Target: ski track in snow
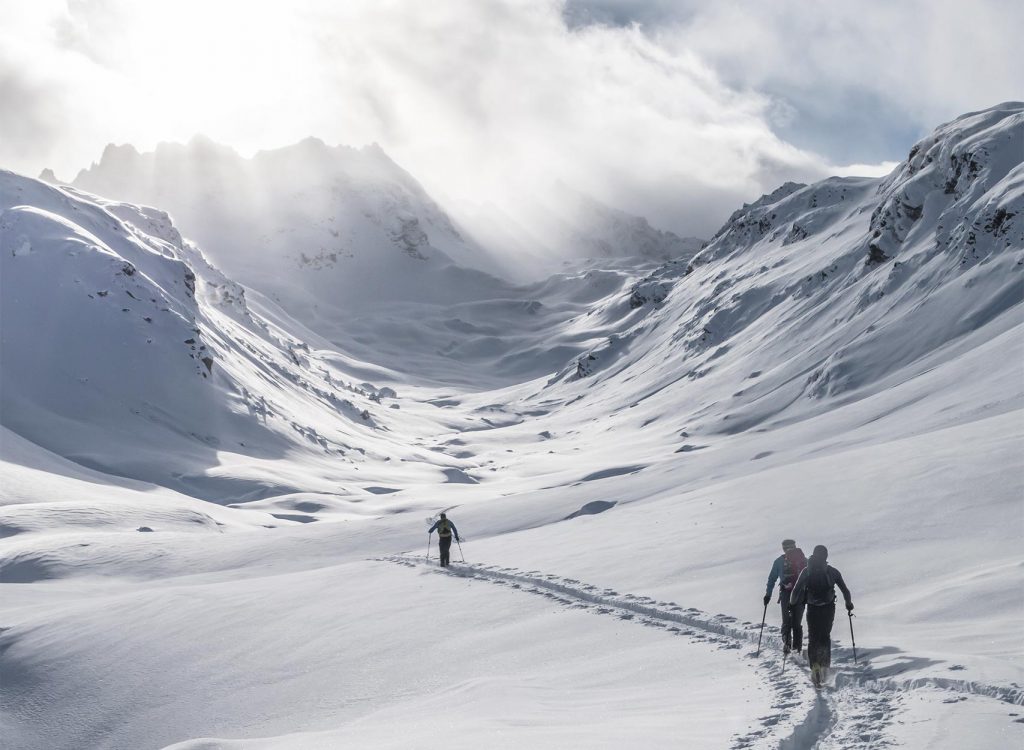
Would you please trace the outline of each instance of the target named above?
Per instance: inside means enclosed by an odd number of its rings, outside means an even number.
[[[938,688],[965,697],[969,695],[995,699],[1014,705],[1024,705],[1024,689],[1000,687],[972,681],[928,677],[900,680],[877,674],[870,664],[869,651],[858,652],[859,664],[852,664],[852,650],[833,645],[833,666],[827,685],[821,690],[813,689],[804,655],[789,660],[783,670],[779,657],[782,646],[781,637],[768,633],[767,626],[761,640],[762,654],[756,671],[773,692],[772,715],[760,717],[760,726],[735,737],[730,750],[779,745],[780,750],[799,750],[805,748],[885,748],[893,746],[884,735],[899,709],[902,693],[920,688]],[[483,581],[546,597],[564,606],[654,627],[726,650],[738,650],[757,643],[760,624],[741,620],[725,614],[712,615],[698,609],[617,591],[534,570],[524,572],[514,568],[458,562],[445,571],[434,567],[435,573]],[[402,554],[374,559],[413,568],[435,566],[418,555]],[[791,731],[784,738],[776,736],[790,727]],[[745,655],[754,660],[754,651]]]

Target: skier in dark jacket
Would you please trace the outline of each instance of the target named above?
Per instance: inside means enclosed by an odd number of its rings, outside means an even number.
[[[782,620],[781,629],[784,645],[784,652],[788,653],[794,648],[799,654],[802,650],[803,636],[802,628],[803,604],[794,604],[791,600],[791,593],[799,575],[807,564],[803,551],[797,547],[793,539],[784,539],[782,543],[783,554],[774,561],[769,574],[764,602],[765,606],[770,602],[775,582],[779,581],[780,591],[779,598]]]
[[[445,513],[441,513],[439,519],[428,531],[428,536],[437,529],[439,537],[440,563],[441,567],[447,567],[450,562],[450,548],[453,534],[458,543],[460,540],[458,532],[454,524],[447,518]]]
[[[814,549],[806,567],[797,580],[792,593],[792,601],[806,605],[809,636],[808,645],[808,657],[811,665],[812,677],[816,685],[820,685],[826,677],[831,658],[831,631],[834,623],[836,594],[833,587],[838,586],[844,597],[847,611],[854,610],[851,594],[839,571],[827,564],[828,550],[824,545],[818,545]]]

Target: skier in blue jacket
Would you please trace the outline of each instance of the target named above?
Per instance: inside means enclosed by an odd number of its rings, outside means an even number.
[[[765,606],[770,602],[775,583],[779,580],[779,601],[781,609],[783,644],[784,652],[788,653],[792,648],[801,653],[803,640],[802,624],[804,607],[802,603],[791,601],[791,592],[800,574],[806,566],[807,562],[803,551],[798,547],[793,539],[784,539],[782,543],[783,554],[775,559],[769,574],[764,601]]]
[[[442,511],[438,520],[428,531],[428,536],[436,530],[439,536],[440,564],[443,567],[447,567],[450,563],[450,548],[453,534],[457,542],[461,541],[456,527],[446,516]]]

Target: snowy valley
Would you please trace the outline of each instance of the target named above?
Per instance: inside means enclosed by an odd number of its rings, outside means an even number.
[[[1008,103],[940,125],[889,176],[788,184],[735,212],[706,246],[579,195],[540,234],[595,251],[539,281],[514,275],[380,148],[332,148],[315,139],[247,159],[204,139],[147,153],[116,146],[67,186],[0,171],[0,583],[0,734],[10,748],[58,748],[617,747],[770,748],[993,748],[1024,744],[1024,568],[1024,104]],[[832,681],[820,692],[810,685],[806,661],[783,662],[774,603],[756,657],[764,579],[786,536],[808,550],[825,543],[854,593],[857,662],[844,616],[837,616]],[[424,531],[445,510],[464,535],[456,564],[443,571]],[[532,238],[495,220],[496,230],[527,246]]]

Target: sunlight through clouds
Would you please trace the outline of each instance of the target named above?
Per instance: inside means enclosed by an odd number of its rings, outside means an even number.
[[[842,112],[843,96],[827,90],[832,80],[846,86],[850,74],[839,60],[820,65],[828,34],[817,40],[813,15],[797,26],[809,37],[800,54],[775,21],[793,17],[793,6],[742,15],[742,3],[716,9],[700,4],[468,0],[428,4],[384,0],[259,2],[224,0],[81,0],[76,2],[4,3],[8,21],[0,32],[0,91],[16,102],[20,116],[0,115],[0,160],[15,170],[33,174],[48,166],[67,178],[97,158],[107,142],[131,143],[141,149],[203,133],[246,154],[316,136],[328,142],[359,146],[376,141],[457,214],[471,214],[483,202],[499,200],[509,210],[522,213],[526,197],[559,181],[681,233],[709,235],[737,202],[747,201],[787,180],[807,181],[855,169],[877,175],[919,135],[904,122],[898,138],[887,121],[868,122],[860,111]],[[847,141],[869,142],[894,139],[876,163],[844,147]],[[838,119],[844,117],[859,138],[843,139]],[[766,39],[753,32],[752,19],[760,19]],[[911,48],[929,52],[928,41],[910,41]],[[803,60],[799,70],[788,70],[786,60]],[[816,90],[827,106],[811,107]]]

